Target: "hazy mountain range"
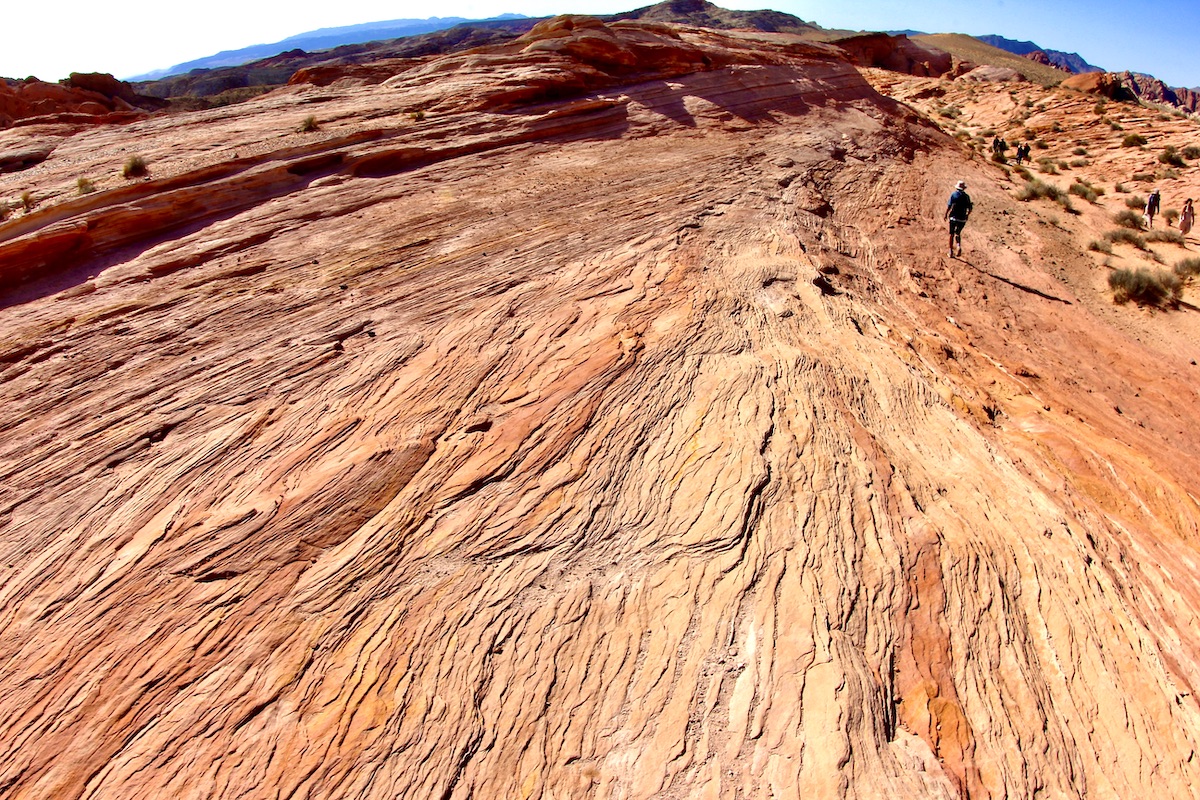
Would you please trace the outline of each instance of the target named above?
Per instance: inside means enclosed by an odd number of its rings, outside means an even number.
[[[216,54],[129,78],[133,81],[146,81],[189,72],[196,69],[208,69],[242,65],[258,59],[268,58],[290,50],[299,49],[307,51],[322,50],[344,45],[400,38],[443,30],[474,20],[458,17],[433,17],[426,19],[402,19],[365,23],[339,27],[323,28],[298,34],[274,43],[252,45],[241,49],[222,51]],[[521,19],[527,18],[516,14],[503,14],[486,21]]]
[[[1000,49],[1023,56],[1036,51],[1040,51],[1046,54],[1052,64],[1074,73],[1100,72],[1105,70],[1088,63],[1078,53],[1071,53],[1045,48],[1029,41],[1013,40],[997,35],[982,35],[975,38]]]

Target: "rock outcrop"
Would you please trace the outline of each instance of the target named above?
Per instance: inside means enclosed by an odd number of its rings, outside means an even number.
[[[854,63],[864,66],[877,67],[922,77],[939,77],[951,72],[954,68],[953,58],[949,54],[933,48],[925,47],[911,40],[905,35],[891,35],[884,33],[869,33],[836,40],[836,44],[849,54]]]
[[[108,74],[90,73],[72,73],[69,79],[61,83],[47,83],[36,79],[16,80],[0,79],[0,129],[19,123],[32,124],[61,121],[126,122],[145,116],[147,111],[161,108],[166,105],[158,99],[137,95],[129,84],[117,80]]]
[[[37,183],[45,202],[0,226],[0,667],[0,794],[24,798],[882,797],[1187,796],[1200,781],[1199,456],[1191,342],[1154,351],[1071,294],[1040,261],[1051,239],[982,162],[908,107],[879,95],[839,53],[784,36],[563,18],[511,45],[425,61],[376,84],[295,85],[237,106],[147,119],[124,127],[5,130],[0,145],[33,147],[53,132],[56,148],[28,170],[0,175],[4,195]],[[961,177],[976,196],[968,262],[942,258],[945,191]],[[75,177],[108,173],[132,150],[152,164],[151,179],[73,196]],[[314,113],[319,130],[300,134],[295,123]]]
[[[1172,88],[1152,76],[1129,72],[1115,73],[1089,73],[1073,76],[1062,83],[1063,87],[1120,100],[1142,101],[1171,106],[1190,112],[1200,111],[1200,93],[1184,88]]]
[[[1072,70],[1053,60],[1042,50],[1035,50],[1023,55],[1023,57],[1040,64],[1058,69],[1069,74],[1073,74]]]

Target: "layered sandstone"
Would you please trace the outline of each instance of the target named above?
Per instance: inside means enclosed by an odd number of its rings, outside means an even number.
[[[41,163],[0,177],[4,195],[36,187],[44,201],[0,226],[0,409],[0,793],[12,798],[305,797],[980,797],[1188,795],[1200,777],[1196,468],[1195,337],[1137,338],[1113,322],[1089,286],[1063,284],[1048,261],[1067,257],[1058,233],[1012,197],[999,172],[905,105],[879,95],[838,52],[789,37],[566,18],[513,45],[422,62],[376,84],[297,85],[238,106],[97,128],[33,126],[5,133],[5,148],[56,145]],[[947,187],[965,178],[977,202],[963,261],[945,259],[941,215]],[[150,179],[127,183],[112,176],[131,151],[147,156]],[[100,192],[72,196],[79,175],[99,176]]]

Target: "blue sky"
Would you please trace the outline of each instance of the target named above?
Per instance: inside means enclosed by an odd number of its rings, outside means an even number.
[[[0,34],[0,76],[59,80],[72,71],[101,71],[127,77],[231,49],[278,40],[313,29],[391,19],[446,17],[484,18],[508,12],[536,16],[564,13],[611,13],[647,5],[653,0],[443,0],[435,5],[407,0],[341,0],[335,3],[266,4],[243,0],[210,0],[201,4],[164,3],[159,0],[65,0],[46,6],[25,2],[9,2]],[[992,33],[1082,55],[1089,62],[1110,70],[1129,69],[1153,74],[1173,86],[1200,87],[1196,26],[1200,5],[1194,0],[1166,3],[1067,0],[1063,2],[1024,0],[857,0],[726,0],[716,4],[739,9],[775,8],[829,28],[868,29],[914,29],[932,32]]]

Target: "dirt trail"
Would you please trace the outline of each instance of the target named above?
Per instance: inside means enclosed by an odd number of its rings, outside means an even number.
[[[479,98],[541,84],[546,72],[514,56],[445,70],[440,112],[411,117],[430,84],[285,90],[189,128],[177,119],[73,134],[30,177],[66,186],[81,160],[128,135],[157,153],[181,136],[212,136],[161,171],[206,183],[204,148],[271,157],[272,134],[322,96],[328,137],[350,135],[369,115],[389,136],[342,146],[316,176],[232,201],[184,226],[147,211],[148,236],[131,235],[6,294],[0,380],[0,793],[16,798],[293,797],[960,797],[1189,795],[1197,782],[1197,521],[1191,343],[1166,351],[1137,341],[1074,279],[1069,235],[1014,198],[994,170],[926,120],[874,92],[848,64],[773,44],[684,31],[682,45],[730,49],[729,66],[606,87],[584,97],[499,111],[477,108]],[[963,261],[945,259],[941,213],[948,187],[961,177],[977,200]],[[62,219],[86,221],[104,202]]]

